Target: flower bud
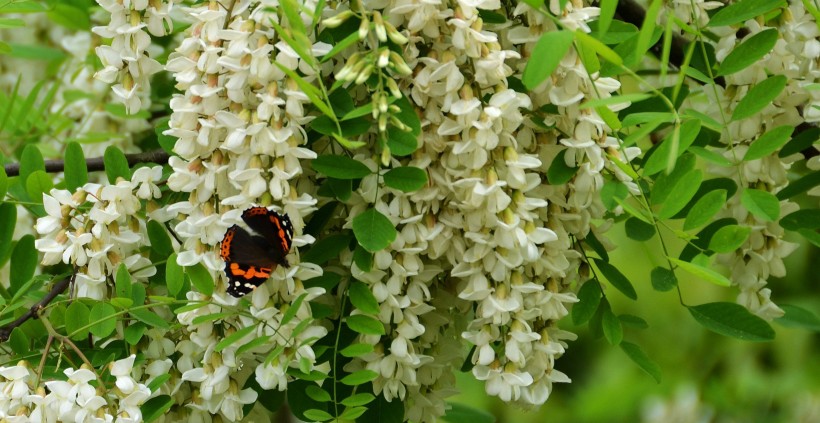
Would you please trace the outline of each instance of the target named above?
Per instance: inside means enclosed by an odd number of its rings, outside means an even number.
[[[370,22],[365,14],[364,16],[363,14],[362,18],[358,31],[358,37],[360,41],[364,40],[367,36],[369,34],[370,26]]]
[[[382,16],[380,12],[377,10],[373,12],[373,18],[375,25],[376,34],[379,41],[383,43],[387,41],[387,35],[386,30]]]
[[[322,21],[325,27],[330,28],[335,28],[347,21],[347,19],[354,15],[351,10],[346,10],[330,18],[326,19]]]
[[[403,35],[389,22],[383,22],[387,32],[387,36],[391,39],[390,40],[399,45],[405,44],[409,41],[408,38]]]

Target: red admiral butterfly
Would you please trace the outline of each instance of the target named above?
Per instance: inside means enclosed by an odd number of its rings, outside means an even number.
[[[252,291],[267,280],[277,265],[289,267],[286,257],[290,249],[293,232],[293,226],[287,214],[281,214],[263,207],[253,207],[243,211],[242,218],[254,233],[250,233],[242,227],[234,225],[227,230],[221,243],[220,256],[226,263],[225,271],[228,279],[227,293],[235,297],[241,297]]]

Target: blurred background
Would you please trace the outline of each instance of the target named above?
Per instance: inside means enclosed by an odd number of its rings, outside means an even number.
[[[785,422],[820,423],[820,334],[805,329],[791,328],[775,323],[776,340],[768,343],[752,343],[718,335],[700,326],[680,303],[676,290],[662,293],[653,290],[649,278],[650,268],[662,263],[657,237],[643,243],[627,239],[622,225],[616,225],[608,235],[619,248],[609,253],[612,261],[632,282],[638,293],[638,301],[631,301],[612,288],[605,291],[615,314],[634,314],[648,321],[649,328],[637,329],[624,325],[624,340],[637,344],[661,367],[662,378],[659,384],[631,361],[619,347],[611,346],[603,337],[595,339],[586,328],[573,326],[569,316],[558,325],[579,335],[578,340],[570,343],[566,354],[556,362],[556,368],[572,378],[572,384],[556,384],[548,402],[538,410],[523,411],[485,394],[483,384],[474,380],[470,374],[459,374],[459,387],[462,393],[450,401],[478,408],[494,416],[497,422],[653,422]],[[787,278],[768,280],[775,303],[797,305],[820,316],[820,251],[799,237],[786,237],[790,241],[802,244],[786,261],[788,272]],[[735,301],[737,289],[719,287],[678,271],[684,303],[692,305],[718,301]],[[664,240],[675,239],[667,233]]]

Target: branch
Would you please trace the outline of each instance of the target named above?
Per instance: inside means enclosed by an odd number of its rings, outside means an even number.
[[[44,308],[60,294],[64,292],[71,282],[74,276],[68,277],[56,283],[48,293],[37,303],[33,306],[24,314],[14,321],[5,326],[0,329],[0,342],[5,342],[10,336],[13,329],[20,326],[27,321],[33,318],[37,318],[39,316],[39,312]]]
[[[139,163],[147,163],[166,164],[169,158],[169,154],[163,150],[156,150],[152,151],[125,155],[130,168]],[[90,158],[86,160],[86,167],[88,172],[101,171],[105,169],[104,158],[102,157]],[[58,159],[45,161],[45,171],[48,173],[55,173],[64,171],[65,164],[64,160]],[[19,175],[20,167],[20,163],[5,164],[5,171],[8,177]]]

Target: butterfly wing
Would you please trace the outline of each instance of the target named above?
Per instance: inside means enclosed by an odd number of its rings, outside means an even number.
[[[268,242],[274,246],[274,259],[277,263],[286,267],[288,266],[286,256],[290,250],[293,232],[293,225],[289,218],[286,214],[281,214],[263,207],[253,207],[248,209],[243,213],[242,218],[250,228],[265,238]]]
[[[241,227],[234,225],[225,233],[220,249],[220,256],[226,263],[225,271],[229,281],[227,291],[231,296],[240,297],[250,292],[267,280],[277,264],[271,251],[277,249],[262,236],[254,236]]]

